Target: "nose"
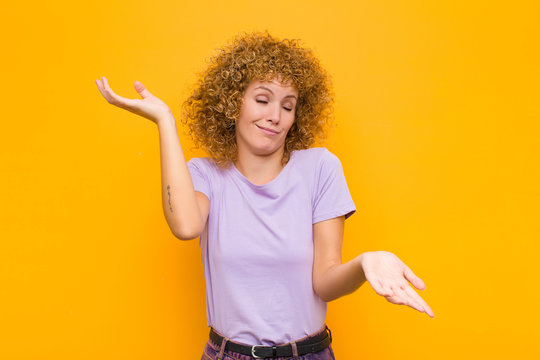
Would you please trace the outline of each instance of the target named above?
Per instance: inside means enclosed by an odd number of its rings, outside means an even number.
[[[267,120],[270,121],[275,124],[279,123],[281,114],[281,105],[278,103],[276,103],[276,104],[272,106],[268,106],[269,112],[267,115]]]

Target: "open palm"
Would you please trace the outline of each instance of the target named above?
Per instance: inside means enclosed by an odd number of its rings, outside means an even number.
[[[384,251],[375,251],[363,253],[362,266],[366,279],[370,284],[376,293],[384,297],[390,302],[395,304],[406,305],[426,314],[433,318],[434,314],[432,310],[427,304],[416,292],[409,284],[408,281],[414,285],[417,289],[424,290],[425,286],[424,282],[412,272],[410,268],[401,261],[397,256],[390,252]]]
[[[111,89],[106,78],[103,76],[101,81],[96,79],[96,84],[103,97],[111,104],[129,111],[146,118],[156,123],[167,116],[172,114],[168,105],[148,91],[143,84],[138,81],[134,83],[135,90],[139,93],[142,99],[130,99],[119,96]]]

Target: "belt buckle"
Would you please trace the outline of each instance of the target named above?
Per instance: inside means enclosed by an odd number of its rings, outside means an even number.
[[[257,358],[263,358],[265,357],[256,356],[254,352],[256,347],[264,347],[264,345],[253,345],[251,349],[251,353],[252,357]]]

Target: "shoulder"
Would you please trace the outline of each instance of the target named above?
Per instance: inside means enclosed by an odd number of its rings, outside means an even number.
[[[189,160],[187,164],[188,169],[192,175],[194,174],[207,179],[208,181],[212,181],[212,179],[216,179],[224,175],[222,170],[221,172],[215,161],[210,157],[196,157]]]
[[[309,149],[299,150],[295,151],[295,156],[301,161],[306,162],[310,162],[310,165],[318,169],[329,166],[334,167],[341,164],[339,158],[325,147],[314,147]]]
[[[318,161],[325,158],[335,156],[335,155],[330,152],[326,147],[315,147],[311,148],[305,149],[295,151],[295,155],[297,158],[301,158],[302,160],[311,159]]]
[[[195,157],[190,159],[186,164],[190,167],[194,167],[200,170],[217,168],[217,166],[213,159],[209,157]]]

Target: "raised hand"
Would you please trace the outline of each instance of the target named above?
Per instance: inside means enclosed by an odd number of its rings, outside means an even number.
[[[134,113],[150,120],[157,124],[160,120],[172,114],[169,107],[161,100],[149,92],[141,82],[135,81],[134,85],[135,89],[143,99],[130,99],[122,97],[113,92],[108,83],[106,78],[102,76],[102,81],[96,79],[96,84],[103,97],[111,104]]]
[[[374,251],[361,254],[362,258],[362,266],[366,279],[370,284],[376,293],[384,297],[390,302],[396,304],[409,306],[434,318],[434,313],[424,300],[419,296],[413,288],[409,285],[408,281],[414,285],[417,289],[424,290],[425,286],[422,280],[413,273],[410,268],[401,261],[397,256],[390,252],[384,251]]]

